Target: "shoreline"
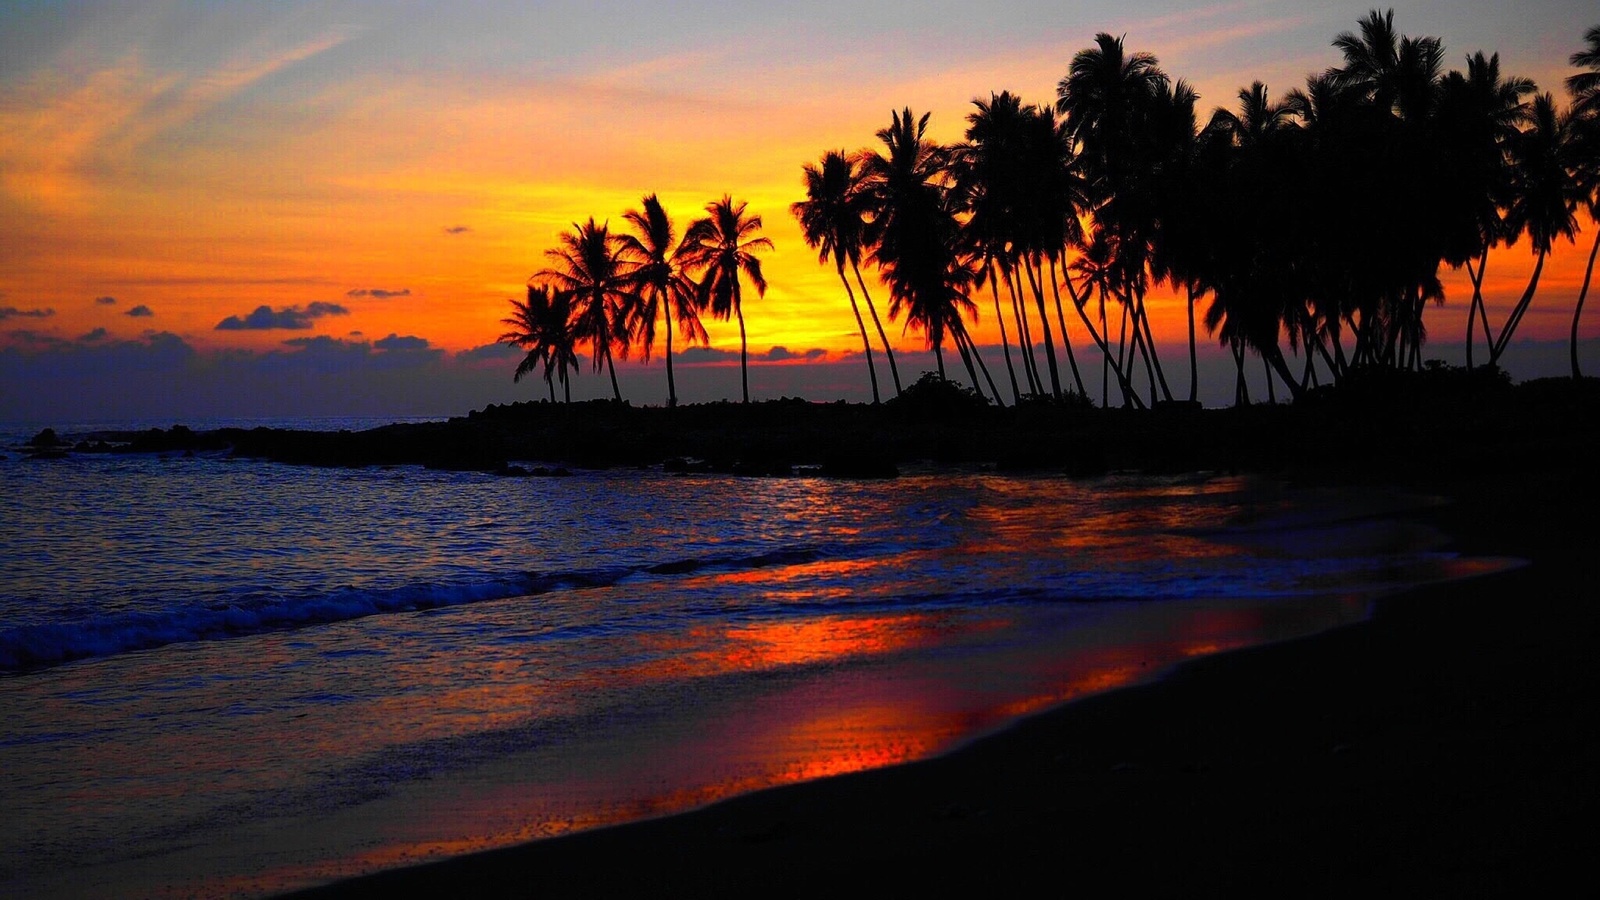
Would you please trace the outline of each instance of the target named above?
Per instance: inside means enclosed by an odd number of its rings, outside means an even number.
[[[1468,580],[1418,588],[1378,600],[1366,621],[1307,637],[1193,660],[1153,682],[1088,697],[1028,718],[941,757],[740,796],[694,811],[366,876],[288,895],[296,897],[367,897],[407,890],[493,896],[666,894],[796,896],[964,890],[1024,892],[1044,884],[1158,894],[1253,887],[1303,894],[1494,894],[1556,886],[1585,873],[1596,835],[1600,742],[1589,720],[1600,702],[1600,667],[1594,660],[1600,617],[1583,587],[1593,576],[1585,562],[1600,532],[1593,521],[1557,526],[1560,509],[1595,510],[1600,480],[1575,451],[1534,470],[1535,462],[1476,481],[1446,467],[1424,486],[1453,499],[1425,515],[1465,554],[1522,556],[1530,565]]]

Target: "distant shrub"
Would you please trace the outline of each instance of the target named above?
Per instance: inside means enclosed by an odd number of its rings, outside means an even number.
[[[948,416],[969,413],[989,407],[987,399],[972,389],[941,377],[936,372],[924,372],[917,381],[903,390],[900,395],[885,402],[884,407],[905,414]]]

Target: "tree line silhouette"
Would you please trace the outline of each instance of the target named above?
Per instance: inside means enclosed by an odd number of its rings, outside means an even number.
[[[1190,403],[1198,398],[1196,311],[1235,362],[1235,402],[1249,403],[1245,362],[1260,358],[1271,400],[1279,385],[1296,398],[1327,373],[1336,384],[1360,369],[1421,369],[1427,307],[1444,302],[1440,268],[1466,269],[1474,292],[1467,306],[1467,367],[1474,368],[1479,343],[1496,367],[1534,300],[1547,255],[1558,239],[1576,240],[1579,209],[1600,222],[1600,25],[1586,31],[1564,110],[1526,78],[1502,74],[1497,54],[1468,56],[1465,70],[1445,70],[1441,39],[1400,35],[1390,12],[1373,11],[1333,41],[1344,61],[1274,101],[1261,81],[1239,91],[1237,109],[1217,108],[1202,125],[1193,87],[1166,74],[1153,54],[1127,51],[1122,39],[1103,33],[1073,57],[1052,104],[1028,104],[1008,91],[974,100],[963,142],[945,146],[927,139],[929,115],[902,108],[876,136],[881,148],[830,152],[803,168],[806,197],[790,207],[820,262],[833,261],[858,325],[875,404],[881,394],[867,318],[871,319],[897,394],[903,389],[894,354],[861,268],[870,264],[889,293],[888,316],[923,334],[945,379],[945,346],[953,345],[977,394],[1005,403],[967,328],[984,293],[993,305],[1012,401],[1089,399],[1066,310],[1094,345],[1101,370],[1101,404],[1141,407],[1175,399],[1153,336],[1146,299],[1162,283],[1186,301]],[[749,402],[742,283],[766,293],[757,251],[770,248],[758,217],[726,195],[676,241],[671,220],[652,194],[624,217],[632,232],[615,234],[592,219],[566,233],[513,311],[501,340],[528,350],[514,378],[542,369],[552,399],[585,345],[617,389],[613,359],[637,347],[648,360],[659,319],[665,332],[669,405],[677,404],[672,369],[673,331],[691,343],[707,343],[701,314],[740,321],[742,393]],[[1492,323],[1481,292],[1491,252],[1526,238],[1536,258],[1528,284],[1502,322]],[[1598,232],[1572,314],[1571,371],[1578,378],[1577,331],[1600,243]]]

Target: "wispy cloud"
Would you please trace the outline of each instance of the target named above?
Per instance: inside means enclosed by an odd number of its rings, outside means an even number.
[[[387,299],[410,296],[412,292],[409,288],[394,290],[377,288],[348,289],[346,296],[354,298],[370,297],[377,299]]]
[[[112,296],[101,296],[95,298],[94,302],[98,305],[114,305],[118,302],[116,298]]]
[[[236,49],[231,57],[197,73],[165,68],[151,62],[140,28],[127,28],[128,44],[112,53],[88,54],[92,60],[85,64],[83,48],[72,47],[57,64],[0,90],[0,189],[27,203],[46,208],[60,208],[84,200],[100,176],[122,169],[154,138],[179,130],[203,114],[273,74],[337,46],[348,38],[344,33],[327,33],[283,47],[259,42]]]

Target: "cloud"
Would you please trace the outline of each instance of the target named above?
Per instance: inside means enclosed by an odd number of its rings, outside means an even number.
[[[399,336],[392,332],[388,337],[373,342],[373,347],[379,350],[386,351],[400,352],[424,350],[428,349],[429,343],[427,339],[414,336]]]
[[[809,361],[816,361],[826,356],[827,351],[820,348],[812,348],[800,353],[792,352],[786,347],[780,345],[773,347],[765,354],[761,358],[767,361],[784,361],[802,359]]]
[[[114,305],[118,302],[116,298],[111,296],[101,296],[95,298],[94,301],[97,305]]]
[[[679,362],[686,364],[715,363],[739,360],[739,352],[708,347],[689,347],[675,354],[675,359]]]
[[[110,334],[105,327],[98,327],[85,334],[78,339],[80,343],[93,343],[104,340]]]
[[[448,226],[443,229],[444,233],[451,235],[460,235],[469,233],[473,230],[471,227],[463,225],[457,225],[453,226]]]
[[[294,306],[275,310],[265,305],[260,306],[246,316],[229,316],[215,326],[215,330],[303,330],[312,328],[312,320],[323,317],[349,314],[348,309],[333,303],[314,302],[305,307]]]
[[[347,297],[371,297],[377,299],[387,299],[410,296],[412,292],[408,287],[398,290],[391,290],[379,288],[369,288],[367,289],[352,289],[346,292]]]
[[[152,317],[156,314],[146,305],[141,304],[127,310],[125,315],[132,317]]]
[[[55,312],[53,308],[38,308],[26,310],[9,306],[0,308],[0,320],[17,317],[38,318],[46,318],[54,316]]]

